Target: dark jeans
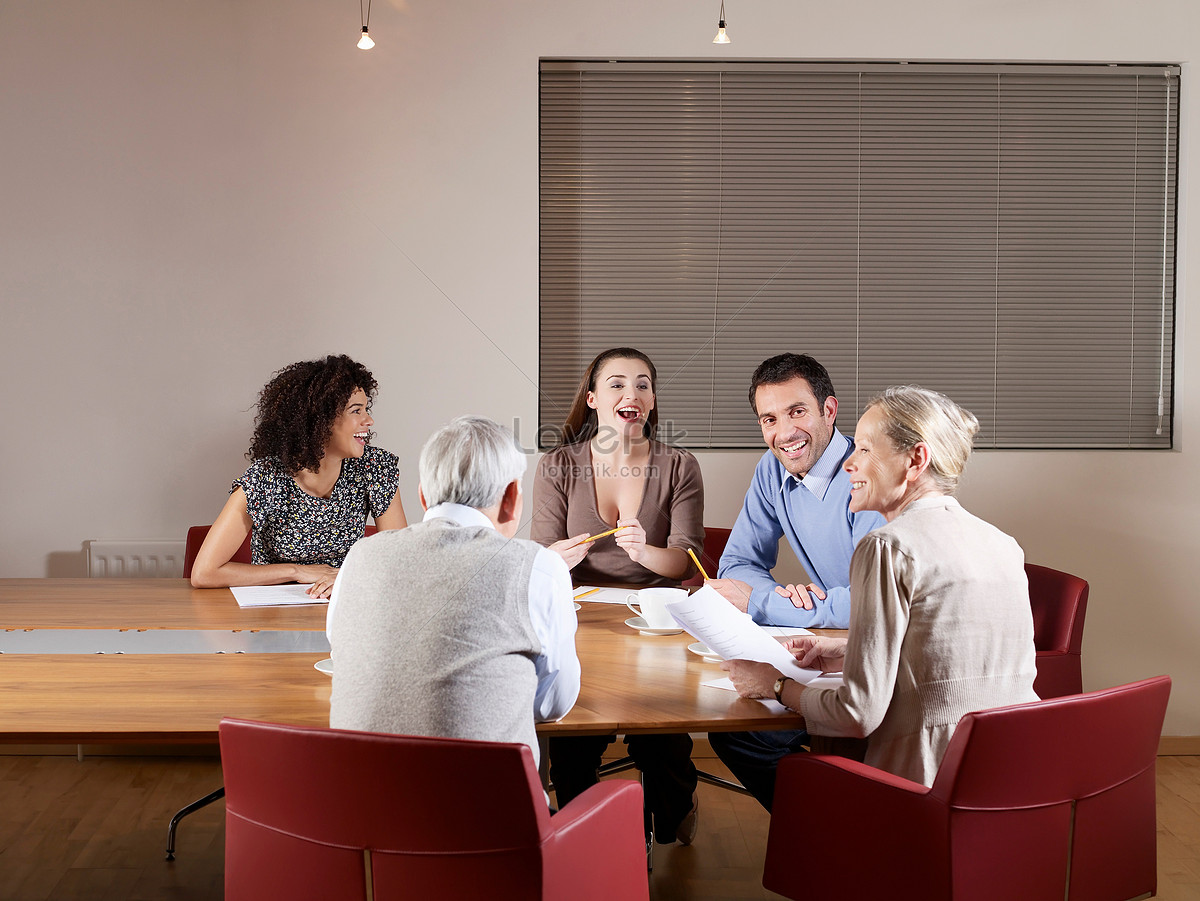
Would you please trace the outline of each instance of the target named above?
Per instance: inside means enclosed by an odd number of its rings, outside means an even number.
[[[652,819],[656,840],[663,844],[673,842],[680,823],[690,810],[698,781],[696,766],[691,762],[692,739],[685,734],[628,735],[625,740],[629,752],[642,774],[648,835]],[[604,751],[617,736],[591,736],[549,737],[549,775],[555,791],[557,807],[561,808],[598,781],[597,771]]]
[[[809,734],[805,731],[783,731],[744,732],[721,732],[709,733],[710,744],[721,760],[748,791],[770,812],[772,805],[775,786],[777,764],[782,758],[791,753],[805,751],[809,741]]]

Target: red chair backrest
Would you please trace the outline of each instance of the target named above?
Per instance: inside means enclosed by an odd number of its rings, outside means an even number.
[[[726,545],[732,529],[709,527],[705,527],[705,535],[703,549],[701,556],[701,562],[705,570],[711,578],[717,578],[720,558]],[[697,573],[682,583],[686,587],[697,587],[703,584],[703,577]]]
[[[186,536],[183,578],[190,578],[194,562],[200,548],[212,525],[198,525],[189,528]],[[232,562],[251,564],[251,535],[247,534],[245,540],[231,559]],[[364,536],[368,536],[377,532],[377,527],[373,525],[365,525]]]
[[[361,899],[365,882],[364,849],[369,849],[375,898],[539,897],[543,835],[550,829],[550,816],[529,747],[524,745],[296,727],[227,719],[220,723],[220,741],[226,791],[226,899],[294,898]]]
[[[1037,653],[1038,676],[1033,687],[1041,699],[1082,693],[1081,650],[1089,587],[1086,581],[1073,575],[1040,565],[1027,563],[1025,568],[1028,579],[1030,600],[1034,624],[1034,642]]]
[[[1155,758],[1172,681],[1164,676],[1095,692],[967,714],[958,725],[929,794],[949,806],[953,853],[969,856],[971,865],[956,867],[954,881],[977,882],[981,867],[1004,875],[994,877],[994,898],[1030,898],[1040,872],[1053,874],[1070,858],[1070,901],[1100,898],[1127,898],[1140,895],[1155,879]]]

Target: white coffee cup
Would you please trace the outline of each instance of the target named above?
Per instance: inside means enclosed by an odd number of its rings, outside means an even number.
[[[687,598],[688,593],[685,589],[661,587],[643,589],[628,596],[627,607],[642,617],[648,628],[661,629],[678,627],[667,608],[667,604]]]

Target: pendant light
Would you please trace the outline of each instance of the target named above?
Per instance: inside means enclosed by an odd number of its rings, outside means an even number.
[[[726,26],[723,0],[721,0],[720,13],[717,33],[713,40],[714,44],[725,44],[732,43],[726,32]]]
[[[368,50],[374,47],[375,43],[369,33],[370,0],[367,0],[365,11],[363,5],[363,0],[360,0],[360,17],[362,25],[361,32],[361,36],[357,44],[358,49]]]

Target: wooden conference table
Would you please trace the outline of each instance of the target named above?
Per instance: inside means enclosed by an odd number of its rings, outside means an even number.
[[[242,652],[88,653],[89,641],[114,636],[133,643],[144,640],[172,647],[200,635],[229,639],[228,646],[274,638],[287,642],[289,633],[324,633],[326,606],[239,608],[228,589],[194,589],[183,579],[0,579],[0,742],[93,744],[129,741],[163,743],[215,741],[220,717],[230,716],[301,725],[328,726],[331,678],[313,667],[327,652]],[[799,727],[800,717],[700,683],[723,676],[722,670],[687,650],[690,635],[644,636],[623,624],[631,613],[623,606],[582,602],[576,646],[583,672],[580,699],[563,721],[539,725],[541,733],[590,734],[784,729]],[[69,654],[52,652],[73,638],[79,647]],[[291,634],[312,644],[319,636]]]

